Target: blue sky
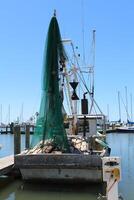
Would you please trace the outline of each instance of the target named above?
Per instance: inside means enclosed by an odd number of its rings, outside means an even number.
[[[57,17],[63,38],[71,38],[73,41],[79,48],[81,55],[83,51],[82,46],[82,0],[1,0],[0,3],[0,92],[1,90],[0,104],[2,104],[3,112],[3,121],[6,121],[8,117],[8,106],[10,103],[11,109],[11,120],[15,119],[20,115],[22,102],[24,106],[24,120],[28,119],[32,114],[36,112],[39,108],[41,89],[41,77],[43,54],[45,39],[50,19],[53,14],[53,10],[57,9]],[[134,2],[131,0],[113,0],[109,1],[105,0],[83,0],[84,9],[84,28],[85,52],[86,60],[89,60],[90,45],[92,37],[91,30],[96,28],[96,54],[95,77],[95,97],[103,112],[107,114],[107,104],[109,104],[109,114],[111,120],[118,119],[118,105],[117,92],[120,91],[125,102],[125,91],[124,87],[127,86],[128,90],[128,102],[130,102],[129,97],[131,92],[133,95],[134,69],[134,27],[133,23],[134,17]],[[125,121],[126,116],[124,107],[122,104],[122,117]]]

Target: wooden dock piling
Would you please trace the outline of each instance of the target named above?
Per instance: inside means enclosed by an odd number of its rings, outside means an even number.
[[[20,126],[16,125],[18,126],[14,126],[13,133],[14,131],[14,155],[19,154],[21,151],[21,135]]]
[[[28,125],[26,125],[25,130],[25,145],[26,149],[29,149],[30,143],[30,126]]]

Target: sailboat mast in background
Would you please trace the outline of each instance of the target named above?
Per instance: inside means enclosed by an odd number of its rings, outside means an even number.
[[[131,121],[133,121],[133,103],[132,105],[133,99],[132,94],[130,94],[130,99],[131,111]]]
[[[120,92],[118,90],[118,100],[119,112],[119,122],[121,122],[121,113],[120,100]]]
[[[3,121],[2,117],[3,119],[2,114],[3,114],[2,111],[2,105],[1,103],[0,110],[0,125],[2,125],[2,119]]]
[[[127,123],[129,119],[128,108],[128,104],[127,91],[127,86],[125,86],[125,90],[126,102],[126,107],[127,119]]]

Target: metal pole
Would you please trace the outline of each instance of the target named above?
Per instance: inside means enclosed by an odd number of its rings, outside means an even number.
[[[83,128],[83,137],[87,136],[86,135],[86,115],[84,115],[84,119]]]

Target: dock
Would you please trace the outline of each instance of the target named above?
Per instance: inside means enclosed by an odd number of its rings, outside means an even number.
[[[12,155],[1,158],[0,159],[0,176],[5,175],[11,173],[11,172],[15,174],[15,176],[18,176],[19,174],[18,169],[17,171],[15,167],[14,166],[14,156],[21,153],[21,128],[18,124],[16,127],[15,125],[13,130],[14,138],[14,154]],[[30,127],[28,124],[25,128],[25,149],[28,149],[30,145]]]
[[[14,134],[14,127],[16,126],[20,126],[20,130],[21,134],[25,134],[26,132],[26,128],[29,127],[29,130],[30,134],[33,134],[35,126],[30,124],[26,124],[22,125],[18,124],[17,125],[13,123],[12,123],[8,125],[2,126],[1,124],[0,127],[0,134]]]
[[[11,156],[7,156],[3,158],[0,158],[0,176],[3,175],[5,175],[9,173],[9,171],[10,173],[12,169],[14,164],[14,155],[9,155]]]

